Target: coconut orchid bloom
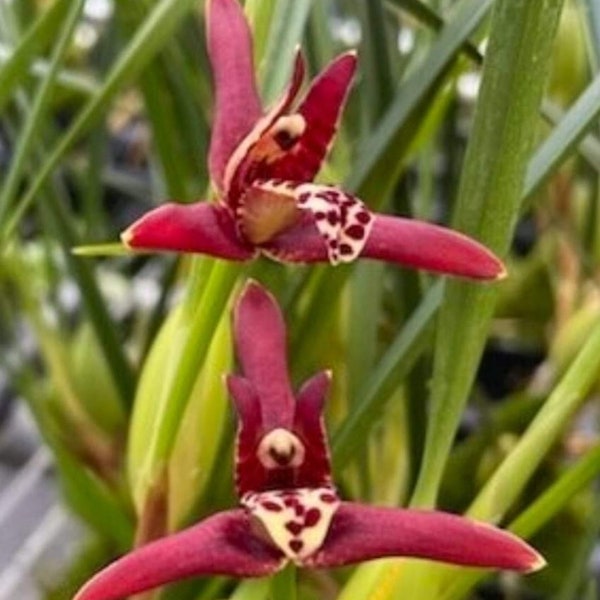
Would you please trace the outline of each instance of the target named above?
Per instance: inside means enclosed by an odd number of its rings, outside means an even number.
[[[235,309],[234,331],[242,375],[228,376],[227,384],[236,407],[239,420],[236,443],[235,480],[241,507],[219,513],[190,528],[140,547],[101,571],[82,588],[74,600],[116,600],[160,585],[191,576],[224,575],[239,577],[254,577],[272,574],[291,562],[301,567],[316,568],[336,567],[381,557],[398,556],[416,557],[464,565],[530,572],[545,565],[543,558],[520,538],[495,527],[443,512],[376,507],[341,500],[332,481],[328,444],[322,416],[323,403],[330,381],[330,373],[326,371],[313,376],[294,395],[287,373],[285,325],[279,308],[271,296],[256,283],[248,283]]]
[[[356,55],[351,52],[339,56],[313,81],[302,100],[296,101],[305,75],[302,55],[297,54],[290,84],[280,100],[269,110],[263,111],[254,80],[251,34],[241,8],[236,0],[207,0],[207,39],[215,86],[215,115],[208,162],[211,178],[218,195],[217,202],[199,202],[189,205],[169,203],[147,213],[122,234],[123,243],[133,249],[201,253],[224,259],[246,261],[261,253],[281,261],[346,263],[360,257],[383,260],[405,266],[478,279],[498,279],[506,273],[501,261],[485,247],[460,233],[428,223],[373,213],[358,199],[336,187],[313,183],[332,143],[356,68]]]

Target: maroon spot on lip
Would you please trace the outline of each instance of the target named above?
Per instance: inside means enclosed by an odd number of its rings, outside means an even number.
[[[321,501],[329,504],[337,502],[337,498],[334,494],[325,492],[327,493],[321,493],[319,497]]]
[[[299,523],[294,521],[290,521],[285,523],[285,527],[289,532],[295,536],[299,535],[303,529],[304,527],[302,523]]]
[[[332,225],[334,225],[338,224],[339,220],[339,216],[336,211],[329,211],[327,214],[327,218],[328,222]]]
[[[301,540],[291,540],[289,543],[289,547],[293,552],[298,553],[302,548],[304,544]]]
[[[347,255],[352,254],[353,251],[351,246],[347,244],[341,244],[339,248],[339,252],[343,255]]]
[[[319,521],[321,517],[321,511],[316,508],[310,508],[307,512],[304,518],[304,527],[312,527],[316,525]]]
[[[363,239],[365,233],[364,226],[356,224],[352,225],[345,230],[347,236],[353,239],[359,240]]]
[[[371,215],[366,211],[362,211],[356,214],[356,220],[360,223],[364,225],[368,224],[369,223],[371,219]]]
[[[329,247],[333,249],[336,249],[338,245],[338,241],[334,239],[329,241]]]
[[[272,512],[280,512],[283,508],[278,504],[274,502],[270,501],[261,501],[261,506],[265,509]]]

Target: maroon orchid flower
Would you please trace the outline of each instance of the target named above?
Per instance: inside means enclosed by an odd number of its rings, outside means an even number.
[[[235,311],[234,330],[243,376],[229,376],[227,381],[239,418],[236,446],[236,482],[241,508],[219,513],[187,529],[141,547],[113,563],[90,580],[77,595],[75,600],[115,600],[185,577],[205,575],[226,575],[238,577],[255,577],[274,573],[290,561],[302,567],[329,568],[386,556],[410,556],[464,565],[530,572],[545,565],[543,558],[522,540],[493,526],[443,512],[376,507],[340,500],[331,479],[329,451],[322,415],[323,402],[329,385],[330,372],[321,372],[305,383],[295,397],[287,375],[285,327],[282,316],[273,298],[254,282],[246,286]]]
[[[478,279],[498,279],[506,273],[501,261],[485,247],[460,233],[428,223],[372,213],[361,201],[338,188],[312,183],[330,148],[355,70],[357,57],[351,52],[339,56],[315,79],[301,102],[295,102],[305,74],[302,55],[297,55],[291,83],[281,99],[269,111],[263,112],[254,81],[251,34],[237,0],[207,0],[207,27],[208,49],[214,73],[216,107],[209,157],[209,171],[219,197],[218,202],[199,202],[189,205],[167,204],[149,212],[122,234],[123,242],[132,249],[161,250],[202,253],[225,259],[244,261],[263,253],[277,260],[296,262],[348,262],[360,257],[390,261],[405,266]]]

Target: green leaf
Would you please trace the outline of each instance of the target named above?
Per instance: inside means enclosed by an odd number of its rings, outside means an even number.
[[[239,264],[205,261],[208,270],[197,270],[196,277],[202,279],[209,269],[210,274],[207,281],[198,282],[190,288],[186,302],[170,316],[158,337],[145,364],[136,398],[128,460],[128,468],[135,500],[139,509],[143,505],[146,493],[169,460],[181,423],[183,416],[215,331],[241,269]]]
[[[357,395],[358,400],[350,413],[333,435],[332,448],[334,463],[334,470],[341,470],[354,457],[363,451],[367,440],[366,435],[380,416],[386,402],[394,391],[398,384],[411,369],[430,341],[434,317],[441,301],[444,285],[443,281],[439,281],[430,289],[417,309],[408,320]]]
[[[537,116],[548,71],[552,45],[563,0],[545,0],[541,5],[523,0],[500,0],[495,4],[480,94],[463,169],[454,224],[458,230],[468,233],[503,257],[508,249],[520,207],[521,192],[537,123]],[[413,505],[430,507],[435,504],[443,471],[482,353],[497,294],[495,287],[450,280],[447,286],[437,331],[430,413],[423,464],[412,501]]]
[[[421,0],[387,0],[387,6],[391,9],[401,9],[407,12],[412,16],[423,24],[435,31],[439,31],[446,23],[446,19],[439,15],[435,9]],[[477,63],[481,63],[483,58],[476,45],[467,40],[463,45],[463,49],[469,57]]]
[[[3,245],[16,228],[25,211],[38,195],[54,170],[67,152],[75,143],[109,107],[111,100],[120,89],[146,66],[169,39],[175,29],[184,17],[196,4],[196,0],[160,0],[137,31],[107,75],[102,86],[90,99],[78,115],[73,123],[51,151],[31,184],[16,206],[10,218],[0,229],[0,243]]]
[[[0,195],[0,223],[5,220],[11,203],[16,193],[25,169],[25,163],[34,143],[39,143],[39,133],[43,120],[46,116],[58,71],[68,49],[75,28],[78,23],[84,0],[75,0],[71,5],[69,12],[64,16],[64,23],[53,54],[47,76],[41,83],[28,114],[24,127],[18,139],[6,178],[4,179]]]
[[[70,218],[65,206],[60,201],[52,189],[43,197],[39,207],[42,215],[45,219],[49,230],[53,232],[62,249],[70,273],[77,282],[82,298],[84,307],[93,327],[109,367],[114,382],[119,392],[120,399],[124,412],[129,412],[135,388],[134,373],[120,341],[120,336],[115,327],[105,302],[96,284],[93,268],[71,253],[71,249],[77,242],[73,222]]]
[[[12,52],[9,58],[5,61],[0,70],[0,112],[1,112],[27,74],[28,68],[38,53],[42,52],[52,41],[55,37],[58,25],[63,21],[70,4],[67,0],[55,0],[51,7],[41,14],[23,37],[18,46]]]
[[[268,39],[263,60],[259,68],[259,79],[262,83],[262,95],[266,104],[272,102],[284,87],[291,72],[296,47],[300,43],[309,14],[312,0],[279,0],[275,5],[270,23]]]
[[[429,101],[438,84],[464,43],[479,25],[492,5],[492,0],[462,0],[454,16],[442,30],[433,43],[424,60],[402,84],[394,101],[372,133],[359,150],[359,159],[348,181],[350,189],[357,190],[362,197],[378,202],[383,200],[382,188],[387,189],[394,183],[403,164],[399,159],[410,142],[418,121],[415,117]],[[385,188],[380,182],[386,182]]]
[[[118,256],[132,255],[133,251],[128,248],[120,242],[113,243],[90,244],[75,246],[71,250],[73,255],[77,256],[86,257]]]
[[[528,197],[533,194],[568,156],[591,128],[595,126],[600,113],[600,74],[598,74],[563,117],[544,142],[537,150],[528,167],[524,187],[524,196]]]
[[[596,324],[582,349],[565,375],[553,391],[536,417],[521,437],[515,447],[485,485],[469,509],[469,514],[476,518],[497,522],[511,506],[564,428],[586,397],[591,387],[597,380],[597,375],[600,368],[600,324]]]
[[[223,380],[224,374],[231,372],[233,364],[233,342],[230,329],[230,311],[224,310],[210,345],[185,411],[169,463],[169,530],[179,529],[185,522],[207,492],[212,499],[214,491],[206,488],[215,467],[220,471],[219,451],[225,427],[228,422],[230,404],[227,390]]]
[[[254,59],[256,65],[261,65],[269,38],[269,32],[276,5],[275,0],[246,0],[244,7],[245,13],[253,33]]]
[[[121,552],[130,550],[133,539],[133,521],[131,517],[124,509],[114,492],[107,487],[105,483],[91,473],[78,461],[55,444],[53,450],[60,476],[59,483],[71,507],[103,537],[107,536],[114,541]]]

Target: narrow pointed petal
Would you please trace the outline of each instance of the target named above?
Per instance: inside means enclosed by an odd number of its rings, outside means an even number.
[[[474,279],[495,280],[503,278],[506,274],[504,265],[491,251],[478,242],[460,233],[444,227],[416,220],[382,215],[375,215],[374,223],[361,255],[363,257],[395,262],[402,266]]]
[[[256,88],[254,74],[252,40],[250,31],[241,7],[237,0],[209,0],[206,5],[207,43],[214,77],[215,99],[214,119],[209,156],[209,167],[212,179],[219,189],[222,189],[223,176],[228,160],[236,148],[253,127],[262,114],[261,104]]]
[[[289,429],[292,425],[295,403],[287,371],[286,330],[282,314],[274,298],[265,290],[255,282],[249,282],[243,291],[234,311],[234,332],[237,351],[244,375],[251,383],[259,398],[263,425],[266,431],[277,428]]]
[[[314,81],[297,111],[305,120],[306,126],[304,133],[290,152],[274,163],[268,177],[287,179],[294,181],[312,181],[320,169],[327,155],[349,93],[356,67],[357,60],[355,52],[349,52],[338,57],[328,65]]]
[[[238,419],[238,427],[236,435],[235,454],[235,482],[237,493],[240,498],[248,492],[260,489],[268,478],[265,468],[257,458],[257,447],[263,433],[259,399],[251,383],[244,377],[229,374],[226,379],[228,390],[235,403]]]
[[[328,248],[324,239],[319,233],[312,218],[308,215],[297,224],[262,246],[262,252],[273,259],[281,262],[306,263],[329,262]]]
[[[515,535],[484,523],[477,522],[452,514],[435,511],[425,511],[372,507],[360,504],[343,502],[334,516],[328,535],[321,549],[305,562],[305,566],[320,567],[335,567],[372,559],[392,556],[421,558],[469,566],[504,569],[529,572],[543,568],[545,560],[531,547]]]
[[[298,393],[297,398],[295,418],[293,431],[302,441],[306,450],[304,462],[298,469],[297,477],[300,485],[304,487],[319,487],[328,486],[332,484],[330,461],[330,452],[322,412],[325,399],[331,383],[331,371],[322,371],[305,382]]]
[[[219,258],[243,261],[254,257],[256,251],[244,243],[237,234],[234,221],[227,208],[213,203],[200,202],[188,205],[169,203],[147,213],[127,229],[121,236],[123,243],[131,249],[186,252],[207,254]]]
[[[218,575],[241,577],[257,577],[275,573],[283,564],[283,555],[275,548],[251,533],[250,518],[244,510],[238,509],[216,514],[197,525],[139,548],[108,566],[97,574],[81,588],[74,600],[116,600],[184,578],[193,576]]]
[[[303,121],[302,117],[286,115],[295,99],[303,82],[305,71],[304,57],[298,48],[290,81],[282,95],[266,113],[254,123],[252,128],[236,147],[229,159],[226,166],[223,179],[223,187],[229,205],[235,210],[239,199],[247,186],[257,179],[268,179],[273,160],[287,151],[282,145],[277,135],[286,134],[292,135],[293,125]]]

